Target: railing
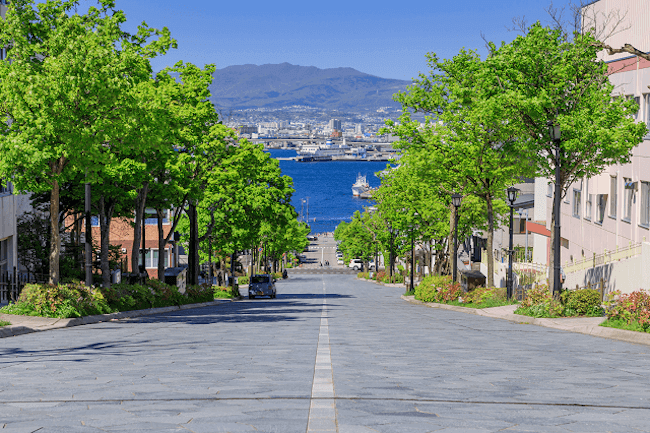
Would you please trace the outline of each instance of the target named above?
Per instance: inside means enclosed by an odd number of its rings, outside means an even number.
[[[642,254],[642,243],[631,244],[627,247],[619,249],[618,246],[615,251],[609,251],[605,250],[604,253],[597,255],[594,253],[593,257],[584,259],[577,261],[572,264],[566,263],[564,269],[567,274],[591,268],[613,262],[628,259]]]
[[[46,275],[27,273],[28,274],[18,273],[15,266],[12,271],[8,271],[0,272],[0,304],[17,301],[24,286],[29,283],[44,282],[48,279]]]

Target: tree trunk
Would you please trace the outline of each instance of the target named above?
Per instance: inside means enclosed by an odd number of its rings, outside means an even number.
[[[158,252],[159,250],[157,267],[158,273],[158,280],[163,282],[165,281],[164,274],[164,268],[165,248],[167,241],[167,239],[164,234],[163,227],[163,219],[164,215],[161,209],[156,209],[157,217],[158,239]]]
[[[110,227],[114,206],[110,200],[108,206],[106,204],[105,197],[101,195],[99,202],[100,235],[101,239],[100,252],[100,257],[102,276],[102,287],[106,288],[110,287],[111,281],[111,273],[109,259],[110,231]]]
[[[493,247],[494,231],[494,222],[493,205],[492,198],[489,194],[485,197],[487,208],[488,225],[487,238],[487,258],[488,262],[487,269],[487,287],[494,287],[494,251]]]
[[[190,228],[190,233],[188,257],[188,284],[193,285],[198,284],[199,269],[198,238],[198,222],[197,209],[195,203],[190,203],[189,206],[188,216]]]
[[[134,236],[132,248],[131,265],[131,271],[134,273],[139,273],[139,266],[138,268],[140,250],[142,225],[145,223],[143,217],[146,203],[146,199],[148,191],[148,182],[145,182],[143,186],[139,191],[135,203],[135,213]],[[145,248],[144,244],[142,247]]]
[[[49,283],[51,284],[58,285],[60,278],[60,260],[61,242],[59,226],[59,197],[60,193],[58,180],[54,179],[52,183],[50,202],[50,250]]]

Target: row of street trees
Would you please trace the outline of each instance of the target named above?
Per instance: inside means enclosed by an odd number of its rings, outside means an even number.
[[[308,228],[297,223],[295,210],[289,203],[293,191],[291,179],[281,175],[278,164],[262,151],[261,147],[237,140],[234,132],[220,123],[208,90],[215,67],[209,64],[203,68],[181,62],[154,74],[149,60],[177,46],[166,27],[161,30],[148,27],[143,21],[134,35],[121,29],[127,18],[112,0],[100,0],[83,15],[76,13],[77,1],[59,0],[36,4],[33,0],[13,0],[4,20],[0,20],[0,46],[7,47],[8,61],[0,61],[0,111],[2,118],[0,137],[0,178],[10,179],[18,191],[46,194],[49,199],[50,230],[49,279],[53,285],[60,281],[61,228],[65,213],[61,208],[62,201],[68,204],[64,209],[78,221],[83,217],[83,183],[92,184],[93,213],[98,216],[101,235],[100,250],[103,285],[110,285],[109,253],[111,221],[118,217],[134,218],[132,267],[137,272],[142,231],[147,207],[155,209],[158,217],[159,251],[163,250],[179,223],[188,232],[189,283],[197,284],[201,247],[209,238],[210,247],[225,255],[258,244],[265,238],[272,238],[276,251],[303,248]],[[162,226],[164,212],[172,208],[173,229],[165,235]],[[158,276],[163,279],[163,255],[159,253]]]
[[[383,173],[381,186],[374,197],[377,202],[377,214],[389,234],[395,228],[402,236],[402,249],[410,235],[436,252],[435,273],[449,273],[449,260],[454,256],[452,237],[456,223],[456,210],[451,202],[451,193],[463,194],[459,225],[460,238],[464,238],[474,230],[481,230],[487,237],[488,285],[493,285],[493,234],[507,208],[505,201],[505,188],[527,178],[540,176],[554,180],[558,168],[559,190],[562,197],[573,182],[599,174],[607,165],[628,163],[633,149],[647,132],[645,124],[635,122],[632,116],[639,108],[633,101],[613,96],[613,87],[607,79],[607,65],[596,57],[602,45],[591,32],[567,34],[558,28],[545,27],[537,22],[511,43],[489,44],[489,54],[484,60],[474,51],[463,50],[452,59],[442,60],[432,53],[426,55],[431,72],[421,75],[407,91],[396,94],[394,98],[402,104],[403,113],[398,122],[388,121],[383,131],[401,137],[395,145],[403,151],[398,166]],[[559,126],[562,135],[559,143],[550,139],[551,126]],[[423,124],[412,118],[413,113],[423,113],[426,119]],[[551,243],[556,235],[553,228]]]

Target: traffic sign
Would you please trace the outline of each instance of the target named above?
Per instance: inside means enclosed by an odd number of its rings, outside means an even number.
[[[259,247],[258,250],[259,252],[263,252],[263,248],[261,247]]]

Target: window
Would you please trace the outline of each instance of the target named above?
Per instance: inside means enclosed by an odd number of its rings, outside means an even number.
[[[634,120],[638,120],[641,119],[641,115],[642,115],[640,107],[640,97],[635,97],[629,96],[629,99],[633,100],[635,103],[637,107],[637,111],[635,115],[634,113],[633,116]]]
[[[624,210],[623,219],[625,221],[630,222],[631,218],[631,214],[633,198],[634,188],[634,184],[630,178],[624,178],[624,186],[625,184],[623,202],[624,207],[623,212]]]
[[[584,218],[587,220],[591,220],[592,210],[592,194],[589,193],[589,178],[585,179],[585,197],[586,199],[585,214]]]
[[[145,268],[154,269],[158,267],[158,263],[159,251],[158,249],[148,249],[145,258],[146,264]],[[166,248],[163,252],[164,260],[164,266],[165,268],[169,267],[169,254],[170,250]],[[140,266],[142,263],[142,252],[138,256],[138,262]]]
[[[8,239],[7,239],[0,241],[0,271],[3,272],[7,272],[8,270],[8,266],[7,266],[9,254],[8,251]]]
[[[604,220],[605,210],[607,202],[607,195],[605,194],[598,194],[597,197],[597,209],[596,222],[600,224],[602,224],[603,220]]]
[[[644,112],[645,118],[645,122],[650,128],[650,94],[645,94],[644,97],[644,108],[645,114]]]
[[[612,218],[616,218],[617,214],[617,176],[610,176],[610,205],[609,216]]]
[[[2,179],[0,179],[0,195],[6,195],[11,194],[11,185],[7,181],[6,184],[4,184]]]
[[[574,188],[573,193],[573,216],[579,218],[580,218],[581,195],[581,191]]]
[[[642,226],[649,227],[650,225],[650,182],[641,182],[641,200],[640,219],[640,223]]]
[[[100,221],[99,216],[91,216],[91,227],[99,227],[100,225]]]
[[[145,211],[145,225],[157,225],[157,215],[156,210],[148,207]],[[170,210],[166,209],[168,210],[163,210],[163,217],[162,224],[169,224],[170,220]]]
[[[553,197],[554,186],[553,183],[549,182],[547,186],[547,196],[549,197]]]

